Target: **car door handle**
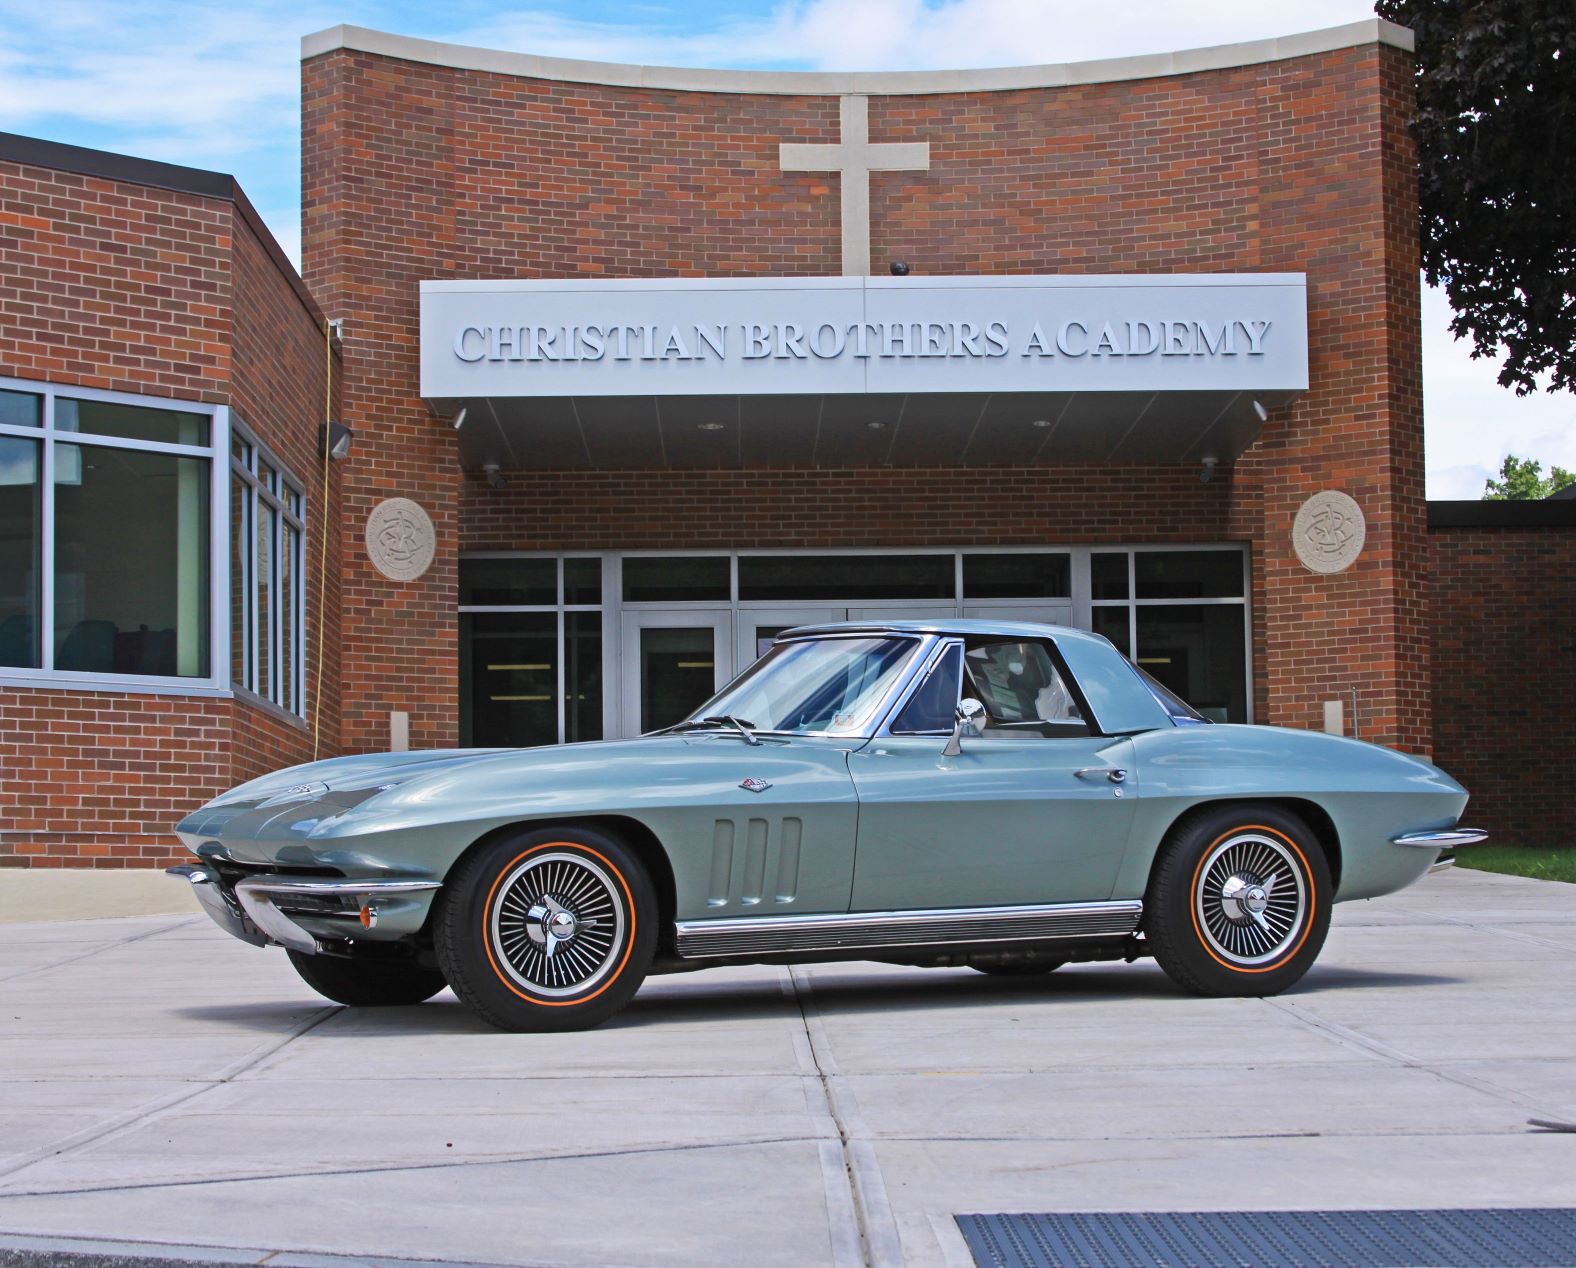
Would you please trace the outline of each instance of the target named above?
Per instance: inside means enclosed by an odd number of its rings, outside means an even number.
[[[1076,777],[1084,778],[1105,777],[1110,783],[1119,784],[1125,782],[1127,774],[1125,769],[1110,767],[1085,767],[1074,772]]]

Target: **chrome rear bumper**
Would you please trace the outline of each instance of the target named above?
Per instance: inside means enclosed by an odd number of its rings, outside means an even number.
[[[245,877],[234,885],[233,900],[213,870],[201,864],[185,864],[167,869],[168,874],[186,877],[204,910],[228,933],[254,945],[278,944],[312,954],[322,949],[318,936],[302,926],[284,907],[290,907],[290,898],[351,900],[352,908],[335,915],[353,916],[359,912],[367,913],[364,925],[369,928],[376,922],[378,900],[430,893],[441,888],[441,882],[417,880],[258,876]],[[325,913],[316,911],[305,914],[321,918]]]

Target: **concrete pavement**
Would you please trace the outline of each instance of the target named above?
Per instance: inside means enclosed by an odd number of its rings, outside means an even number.
[[[721,970],[650,980],[627,1012],[602,1030],[566,1036],[504,1036],[475,1021],[448,993],[420,1008],[357,1011],[326,1004],[298,981],[281,953],[245,947],[193,915],[0,926],[0,1232],[162,1244],[158,1254],[255,1262],[268,1254],[532,1264],[968,1264],[952,1215],[960,1212],[1576,1205],[1576,1136],[1532,1130],[1529,1117],[1576,1120],[1576,887],[1457,870],[1385,899],[1339,907],[1323,958],[1298,990],[1273,1000],[1199,1000],[1179,995],[1152,964],[1069,967],[1039,981],[994,980],[966,970],[911,970],[866,964]]]

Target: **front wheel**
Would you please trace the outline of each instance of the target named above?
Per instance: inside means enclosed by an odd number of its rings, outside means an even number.
[[[443,974],[436,969],[424,968],[413,960],[387,959],[360,959],[321,954],[308,954],[289,948],[287,956],[304,982],[326,998],[350,1006],[396,1006],[420,1004],[443,990],[446,984]]]
[[[1146,897],[1144,930],[1156,959],[1169,976],[1188,991],[1210,996],[1266,996],[1286,990],[1303,976],[1319,954],[1328,929],[1333,888],[1328,862],[1318,841],[1299,817],[1270,807],[1245,804],[1217,808],[1180,825],[1162,848]]]
[[[650,876],[635,853],[615,838],[586,828],[545,828],[490,842],[465,857],[449,874],[433,926],[439,965],[458,996],[485,1020],[503,1030],[527,1032],[582,1030],[601,1024],[632,998],[645,976],[656,947],[658,902]]]

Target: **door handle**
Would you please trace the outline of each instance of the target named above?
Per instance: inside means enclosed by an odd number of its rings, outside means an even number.
[[[1076,777],[1081,778],[1105,777],[1110,783],[1117,784],[1125,782],[1127,775],[1126,769],[1110,767],[1085,767],[1074,772]]]

